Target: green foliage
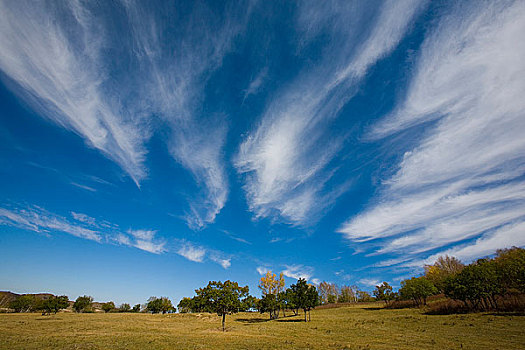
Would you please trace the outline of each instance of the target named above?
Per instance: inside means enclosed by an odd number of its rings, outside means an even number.
[[[103,303],[101,308],[102,308],[103,311],[107,313],[115,309],[115,305],[114,302],[110,301],[110,302]]]
[[[181,313],[195,312],[194,309],[194,303],[192,298],[184,297],[184,298],[180,300],[179,304],[177,306],[178,311]]]
[[[131,307],[130,304],[126,303],[122,303],[124,304],[121,304],[119,308],[119,312],[129,312],[131,311]]]
[[[132,311],[133,312],[137,313],[140,312],[141,308],[141,305],[139,304],[135,304],[137,305],[133,306]]]
[[[278,316],[278,312],[277,312],[280,308],[280,304],[278,299],[277,298],[274,294],[265,294],[258,302],[258,309],[260,313],[262,313],[269,312],[270,316],[270,319],[276,319]]]
[[[496,259],[495,257],[496,266],[499,271],[502,286],[507,292],[514,290],[525,294],[525,249],[521,248],[513,247],[509,249],[498,250]]]
[[[374,296],[377,300],[381,300],[387,303],[392,300],[394,300],[396,295],[393,291],[393,288],[386,282],[384,282],[380,285],[376,286],[375,290],[373,292]]]
[[[210,312],[217,313],[218,316],[222,316],[222,327],[224,332],[225,316],[228,314],[232,314],[240,311],[243,307],[243,303],[249,292],[249,286],[242,287],[237,284],[239,283],[226,280],[228,281],[222,282],[210,281],[207,286],[196,290],[196,303],[199,303],[198,307]]]
[[[47,299],[42,300],[39,304],[38,309],[42,311],[43,315],[45,313],[49,314],[53,313],[55,314],[62,309],[66,309],[69,305],[69,300],[67,296],[63,295],[61,296],[52,296]]]
[[[479,259],[477,262],[467,266],[459,273],[453,276],[448,277],[445,284],[445,292],[446,296],[456,300],[462,300],[467,306],[469,302],[471,307],[477,310],[497,307],[496,296],[503,294],[504,290],[501,280],[501,275],[495,260]]]
[[[423,277],[414,277],[410,279],[401,282],[401,287],[399,290],[400,297],[403,299],[413,299],[417,306],[426,305],[427,299],[430,296],[438,293],[437,289],[427,278]]]
[[[366,291],[363,291],[357,290],[356,293],[358,302],[372,302],[376,300]]]
[[[85,296],[80,296],[78,297],[73,305],[73,309],[77,312],[79,313],[86,312],[91,312],[92,310],[93,297],[89,296],[83,295]]]
[[[294,305],[298,308],[303,309],[305,316],[305,323],[307,320],[307,311],[309,311],[316,306],[319,305],[319,295],[316,288],[312,285],[308,285],[305,279],[300,278],[297,283],[290,286],[291,294],[293,301]]]
[[[153,296],[148,299],[146,306],[147,311],[154,313],[158,313],[162,312],[163,314],[173,310],[174,309],[171,301],[167,297],[163,297],[159,298]]]
[[[436,262],[432,265],[424,265],[425,273],[425,277],[435,285],[439,292],[444,293],[445,283],[446,279],[450,276],[452,276],[460,272],[464,268],[464,264],[456,258],[445,255],[437,258]]]
[[[9,308],[14,309],[15,312],[26,312],[30,311],[34,309],[36,305],[36,301],[34,296],[32,295],[21,295],[16,299],[10,302],[9,304]]]

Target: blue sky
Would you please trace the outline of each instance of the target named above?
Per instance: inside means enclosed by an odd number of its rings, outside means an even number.
[[[315,284],[324,280],[370,290],[383,279],[397,286],[403,278],[421,273],[423,266],[442,254],[454,255],[465,262],[495,253],[495,249],[525,245],[525,59],[525,3],[521,1],[316,1],[282,2],[252,1],[217,2],[131,1],[94,2],[80,1],[60,2],[3,1],[0,5],[0,289],[18,292],[53,292],[76,297],[87,293],[97,300],[138,303],[153,295],[168,296],[176,301],[212,280],[232,279],[248,285],[256,295],[259,276],[267,270],[284,273],[288,284],[303,276]]]

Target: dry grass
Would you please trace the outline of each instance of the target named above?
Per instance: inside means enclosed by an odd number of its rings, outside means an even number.
[[[312,321],[308,323],[301,322],[303,316],[289,317],[267,322],[267,315],[244,313],[227,318],[227,332],[220,331],[220,318],[214,315],[206,314],[152,315],[148,314],[76,314],[61,313],[53,316],[41,316],[37,314],[0,314],[0,348],[5,349],[172,349],[332,349],[523,349],[525,345],[525,316],[499,316],[488,314],[444,315],[423,315],[422,310],[412,309],[394,310],[379,308],[380,304],[370,304],[312,311]]]

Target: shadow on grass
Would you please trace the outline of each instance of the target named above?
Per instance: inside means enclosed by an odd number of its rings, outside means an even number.
[[[486,313],[482,315],[485,316],[504,316],[502,317],[508,316],[506,317],[513,316],[525,316],[525,312],[506,312],[500,311],[502,312],[498,312]]]
[[[270,321],[270,319],[264,318],[238,318],[240,319],[235,319],[236,322],[240,322],[249,324],[254,323],[259,323],[266,322]]]
[[[276,322],[305,322],[304,319],[300,318],[302,319],[277,319]]]
[[[360,309],[370,311],[376,311],[384,309],[384,307],[364,307]]]

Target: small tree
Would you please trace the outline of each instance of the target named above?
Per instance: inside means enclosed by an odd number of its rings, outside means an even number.
[[[278,317],[278,313],[276,312],[279,308],[279,303],[276,297],[272,294],[266,294],[259,300],[258,305],[258,309],[260,313],[262,313],[269,312],[270,318],[271,319],[275,319]]]
[[[225,315],[230,314],[237,313],[243,306],[244,299],[248,296],[249,290],[249,286],[240,287],[237,282],[233,282],[228,280],[224,282],[220,282],[210,281],[207,286],[196,290],[197,298],[205,303],[206,311],[217,313],[218,316],[222,316],[222,329],[225,330]]]
[[[122,303],[124,304],[121,304],[119,308],[119,312],[129,312],[131,311],[131,307],[130,304],[126,303]]]
[[[182,313],[194,312],[194,305],[193,300],[192,298],[184,297],[179,303],[177,306],[179,312]]]
[[[48,314],[54,313],[55,314],[62,309],[66,309],[69,305],[69,300],[67,296],[63,295],[64,296],[52,296],[47,299],[42,300],[40,304],[38,309],[41,310],[43,315],[47,313]]]
[[[137,304],[132,308],[132,312],[138,313],[139,311],[140,313],[141,308],[141,304]]]
[[[428,280],[423,276],[421,277],[414,277],[410,279],[405,280],[401,282],[401,287],[399,290],[400,297],[404,299],[413,299],[417,306],[426,305],[427,297],[436,294],[438,291],[436,287]]]
[[[73,305],[73,309],[77,312],[79,313],[84,312],[90,312],[92,309],[93,298],[90,296],[83,295],[85,296],[80,296],[78,297]]]
[[[305,279],[300,278],[295,285],[294,283],[289,287],[292,291],[294,300],[294,304],[299,308],[303,309],[305,316],[305,322],[307,322],[307,313],[313,308],[319,304],[319,296],[316,288],[312,285],[308,285]]]
[[[162,312],[163,314],[172,310],[173,310],[173,307],[171,301],[166,297],[156,298],[158,297],[150,297],[147,304],[146,309],[151,312],[154,313],[158,313]]]
[[[392,288],[387,282],[384,282],[380,285],[376,286],[375,290],[373,291],[374,297],[378,300],[383,300],[387,305],[389,301],[394,299],[395,295]]]
[[[450,276],[454,275],[458,273],[464,268],[464,264],[456,258],[445,255],[437,258],[436,262],[432,265],[424,265],[425,273],[425,277],[431,282],[432,282],[439,292],[444,292],[445,280]]]
[[[115,305],[114,302],[110,301],[110,302],[103,303],[101,308],[102,308],[103,311],[107,313],[115,309]]]

